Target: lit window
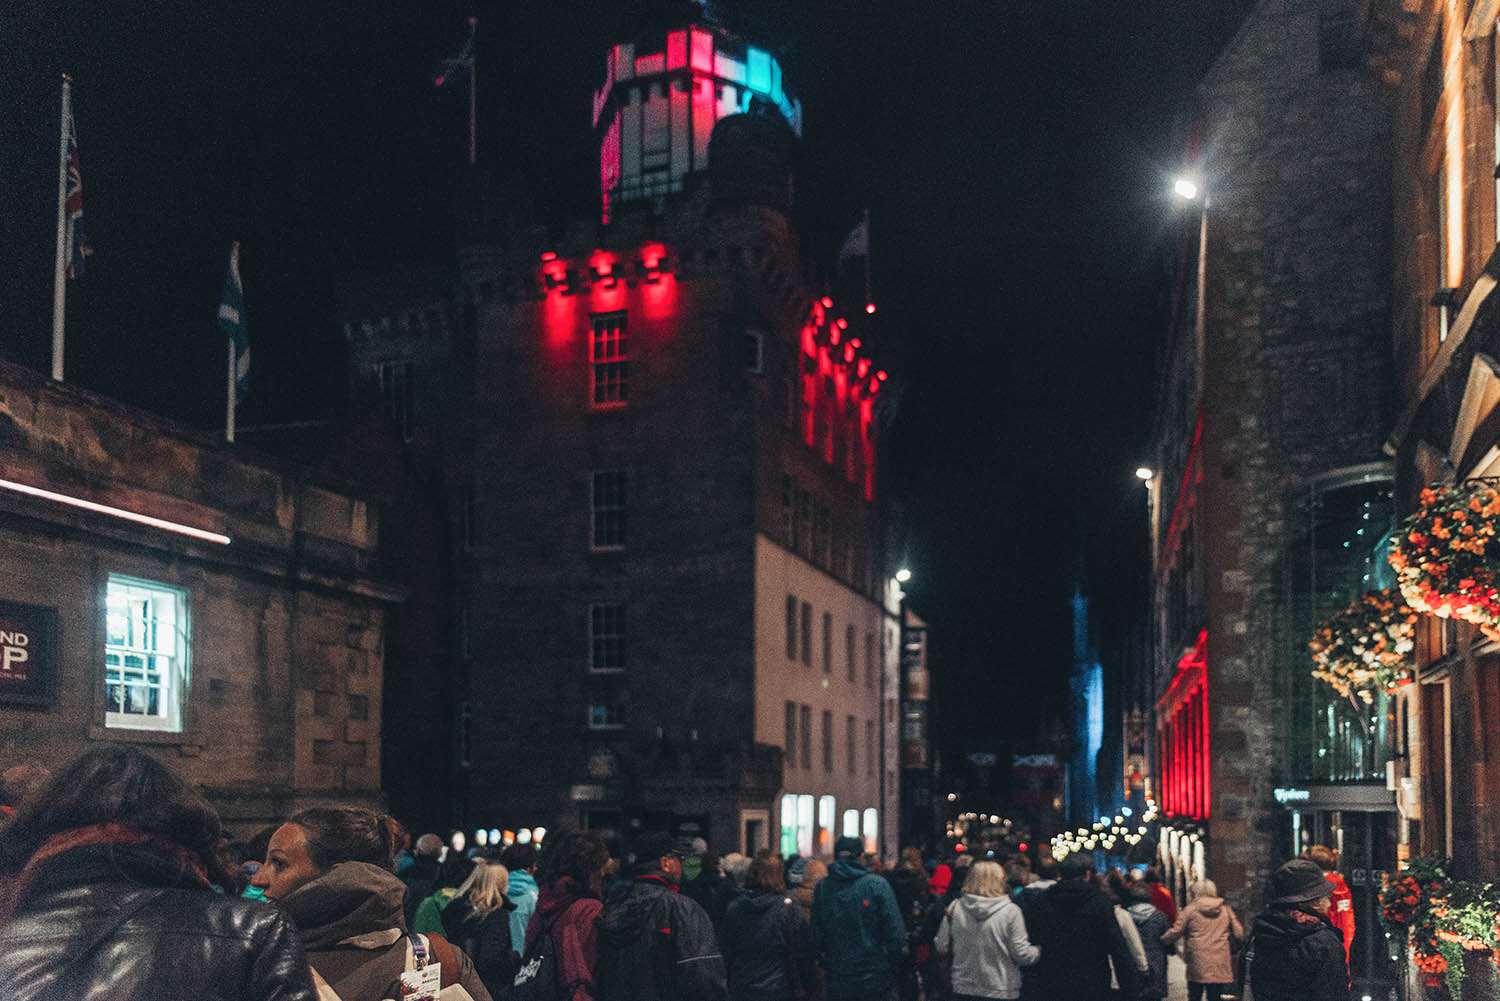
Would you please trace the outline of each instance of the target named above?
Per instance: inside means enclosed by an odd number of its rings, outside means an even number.
[[[187,677],[188,631],[186,593],[182,590],[139,579],[110,575],[107,584],[107,611],[105,656],[106,726],[179,732],[181,728],[181,705]]]
[[[788,857],[799,852],[798,841],[797,808],[798,797],[794,794],[786,794],[781,799],[780,815],[781,833],[781,853],[784,857]]]
[[[878,841],[878,814],[876,808],[866,808],[863,813],[863,833],[866,851],[877,851]]]
[[[804,794],[797,797],[797,847],[799,853],[808,856],[813,855],[814,845],[814,796]]]
[[[857,809],[846,809],[843,814],[841,836],[850,837],[860,837],[860,815]]]
[[[617,673],[625,671],[625,607],[620,604],[593,604],[589,606],[590,628],[589,636],[590,658],[590,670],[595,673]]]
[[[626,473],[620,470],[596,471],[591,474],[591,546],[595,549],[623,549],[625,542],[626,510]]]
[[[818,807],[818,846],[820,854],[831,855],[833,846],[832,842],[835,835],[835,826],[837,819],[836,797],[829,795],[819,796]]]
[[[590,358],[591,404],[597,408],[624,406],[628,399],[628,338],[625,313],[621,312],[593,317],[590,344]]]
[[[623,713],[619,704],[611,702],[595,702],[590,704],[588,711],[588,725],[590,729],[621,729],[623,725]]]

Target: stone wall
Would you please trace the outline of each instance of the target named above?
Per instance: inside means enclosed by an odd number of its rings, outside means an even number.
[[[150,746],[212,798],[242,835],[315,801],[380,801],[379,749],[384,616],[401,593],[377,577],[378,515],[368,498],[307,471],[272,462],[88,392],[50,382],[26,370],[0,364],[0,479],[226,535],[226,545],[0,488],[0,598],[55,609],[59,624],[56,699],[49,707],[0,706],[0,762],[31,761],[55,768],[97,741],[130,741]],[[106,726],[104,673],[105,589],[111,573],[156,582],[185,591],[190,637],[180,730],[173,732]]]
[[[1207,606],[1212,788],[1210,874],[1237,909],[1252,912],[1260,906],[1269,871],[1283,860],[1272,855],[1280,820],[1270,792],[1287,774],[1288,686],[1275,669],[1276,565],[1286,538],[1286,495],[1298,482],[1329,470],[1376,460],[1390,422],[1388,343],[1389,125],[1376,82],[1358,68],[1320,72],[1318,38],[1324,4],[1310,0],[1270,0],[1256,7],[1200,87],[1208,195],[1206,326],[1201,514]]]

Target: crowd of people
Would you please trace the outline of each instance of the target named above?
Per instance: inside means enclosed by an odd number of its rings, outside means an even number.
[[[240,1001],[935,1001],[1024,998],[1045,1001],[1160,1001],[1167,996],[1167,951],[1183,950],[1192,1001],[1231,991],[1245,951],[1257,1001],[1325,1001],[1348,998],[1347,938],[1335,923],[1337,887],[1313,858],[1292,860],[1274,874],[1271,905],[1248,933],[1209,880],[1196,881],[1181,911],[1155,871],[1100,874],[1080,855],[1032,865],[1026,856],[928,858],[909,848],[889,870],[858,838],[837,838],[830,861],[772,854],[714,856],[702,839],[646,830],[623,847],[589,831],[550,835],[543,850],[526,843],[466,852],[429,833],[413,839],[392,818],[352,806],[305,809],[243,844],[230,844],[214,809],[155,756],[133,747],[104,745],[51,776],[29,776],[23,801],[0,817],[0,982],[15,1001],[65,999]]]

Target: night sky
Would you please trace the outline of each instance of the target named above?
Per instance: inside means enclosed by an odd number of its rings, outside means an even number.
[[[1250,7],[1248,0],[1144,0],[1131,4],[957,0],[942,5],[855,0],[712,3],[719,22],[776,51],[805,110],[806,167],[798,187],[810,247],[830,262],[842,236],[868,205],[882,334],[876,351],[898,381],[902,407],[887,435],[887,487],[901,507],[911,604],[932,623],[942,745],[950,753],[991,747],[1002,736],[1026,742],[1060,700],[1070,649],[1068,583],[1085,553],[1105,637],[1145,610],[1145,494],[1132,472],[1144,459],[1168,278],[1183,219],[1167,195],[1193,85]],[[644,22],[691,10],[678,3],[510,2],[61,2],[39,0],[0,7],[0,357],[48,369],[60,72],[73,74],[86,230],[96,252],[68,294],[68,380],[208,429],[222,422],[225,345],[214,319],[231,241],[239,239],[254,367],[242,424],[320,418],[343,390],[340,291],[391,274],[451,265],[456,193],[466,146],[464,94],[431,88],[433,66],[461,46],[469,13],[480,17],[479,156],[518,203],[556,221],[590,212],[598,195],[588,109],[606,46]]]

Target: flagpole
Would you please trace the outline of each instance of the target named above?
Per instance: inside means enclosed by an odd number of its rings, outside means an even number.
[[[469,74],[469,134],[468,161],[471,168],[476,162],[476,112],[477,90],[477,45],[476,41],[477,27],[477,17],[470,16],[469,23],[471,33],[470,40],[472,65]]]
[[[236,346],[233,339],[226,336],[228,362],[227,369],[226,424],[226,441],[232,444],[235,440],[235,419],[237,388],[236,383]]]
[[[66,207],[68,154],[71,126],[70,77],[63,73],[61,93],[61,117],[54,287],[51,379],[61,382],[64,378],[64,334],[66,273],[67,261],[65,255],[66,231]]]

